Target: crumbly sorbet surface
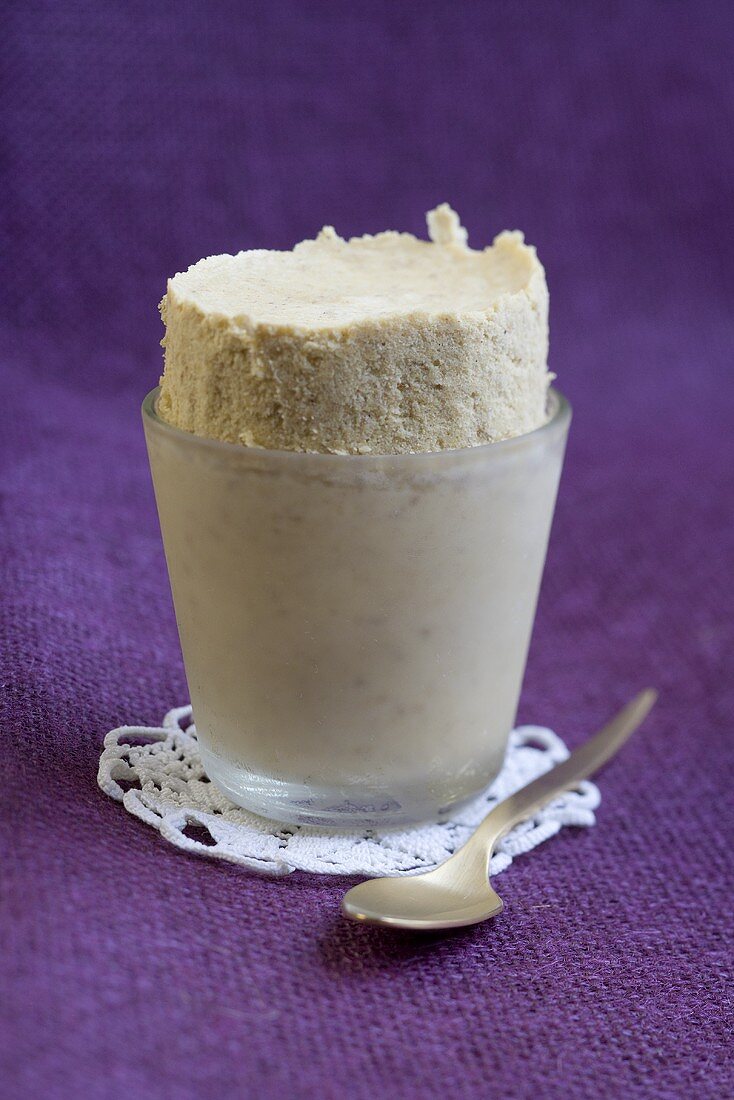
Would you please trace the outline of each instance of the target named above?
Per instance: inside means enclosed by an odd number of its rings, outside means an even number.
[[[469,447],[522,434],[540,426],[546,420],[548,325],[548,294],[544,270],[520,232],[503,232],[484,250],[471,249],[457,215],[445,204],[428,213],[429,242],[396,231],[344,240],[330,227],[288,252],[256,250],[206,258],[169,280],[161,311],[165,327],[165,363],[158,411],[172,425],[203,436],[260,448],[331,453],[405,453]]]

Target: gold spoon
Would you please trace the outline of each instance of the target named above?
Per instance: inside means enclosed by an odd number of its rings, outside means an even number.
[[[489,884],[489,865],[492,853],[499,840],[514,826],[530,817],[546,803],[591,775],[610,759],[642,722],[657,699],[657,691],[647,688],[630,701],[605,727],[572,753],[566,760],[504,800],[487,815],[469,840],[437,869],[415,876],[378,878],[365,881],[349,890],[342,900],[342,912],[352,919],[390,927],[429,931],[473,925],[496,915],[504,908],[502,901]]]

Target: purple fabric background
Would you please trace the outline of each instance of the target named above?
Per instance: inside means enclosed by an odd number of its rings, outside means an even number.
[[[732,770],[732,417],[733,10],[730,3],[223,3],[25,2],[3,4],[2,217],[8,264],[2,286],[2,782],[3,1088],[6,1097],[440,1097],[731,1096]],[[337,914],[342,883],[302,877],[275,883],[179,854],[97,791],[94,779],[102,735],[119,722],[152,722],[187,697],[139,421],[139,402],[160,373],[158,302],[167,276],[210,252],[291,244],[330,222],[346,235],[392,227],[422,232],[424,210],[447,198],[459,209],[477,246],[505,227],[522,227],[547,266],[552,302],[552,364],[576,414],[519,718],[549,724],[575,744],[636,689],[652,682],[663,694],[651,721],[603,776],[598,828],[564,835],[518,862],[498,881],[507,909],[495,922],[444,938],[394,936],[344,923]]]

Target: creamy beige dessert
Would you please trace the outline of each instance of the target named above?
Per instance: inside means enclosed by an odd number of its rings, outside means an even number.
[[[553,397],[547,414],[547,290],[542,267],[519,233],[504,233],[485,251],[471,251],[456,215],[446,205],[428,214],[431,243],[393,232],[343,242],[331,229],[287,252],[249,252],[206,259],[170,281],[164,304],[166,364],[156,416],[153,395],[145,405],[146,436],[202,759],[211,778],[235,803],[280,820],[380,826],[423,820],[481,790],[499,770],[515,714],[561,465],[569,412]]]
[[[470,447],[528,432],[544,422],[547,396],[548,295],[544,272],[534,251],[517,231],[502,233],[484,251],[470,249],[457,215],[445,204],[428,214],[429,242],[395,231],[343,241],[330,226],[288,252],[258,250],[206,258],[169,281],[161,311],[166,326],[164,367],[159,412],[171,424],[203,436],[270,449],[357,454],[418,452]]]
[[[559,411],[542,430],[497,445],[435,454],[348,457],[277,452],[220,444],[169,430],[163,422],[146,416],[147,439],[186,669],[202,757],[209,777],[237,804],[278,820],[370,825],[409,823],[425,819],[481,790],[499,771],[515,716],[565,442],[567,415]]]

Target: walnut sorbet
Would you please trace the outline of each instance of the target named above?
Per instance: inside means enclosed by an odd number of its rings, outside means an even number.
[[[161,307],[165,324],[165,372],[161,382],[160,412],[171,424],[203,436],[265,448],[340,453],[401,453],[470,447],[531,431],[545,420],[547,387],[548,295],[543,268],[519,233],[503,233],[483,252],[469,249],[456,215],[445,205],[427,215],[433,243],[391,232],[344,241],[329,227],[291,252],[253,251],[204,259],[170,281]]]
[[[272,818],[348,825],[422,821],[480,791],[499,770],[516,709],[570,415],[564,400],[547,390],[547,291],[543,269],[519,233],[504,233],[485,251],[470,250],[456,214],[444,205],[428,215],[431,243],[393,232],[344,242],[330,228],[287,253],[256,251],[205,259],[171,280],[161,309],[166,325],[164,379],[144,405],[146,432],[179,629],[202,753],[211,778],[235,802]]]

